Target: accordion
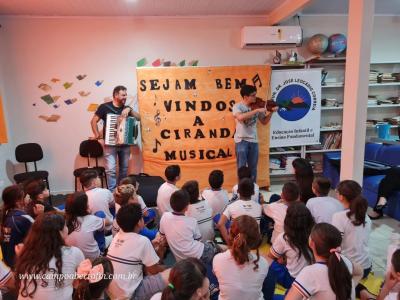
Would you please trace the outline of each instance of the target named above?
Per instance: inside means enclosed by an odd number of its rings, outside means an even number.
[[[124,118],[119,115],[115,114],[107,114],[107,118],[105,136],[105,145],[137,145],[139,141],[138,140],[140,128],[140,122],[133,117]]]

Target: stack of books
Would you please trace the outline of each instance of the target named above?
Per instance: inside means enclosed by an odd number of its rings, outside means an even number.
[[[372,83],[377,83],[378,79],[379,71],[377,70],[370,70],[369,75],[369,82]]]

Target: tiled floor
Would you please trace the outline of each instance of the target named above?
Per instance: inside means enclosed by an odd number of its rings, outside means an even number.
[[[391,242],[391,238],[393,233],[400,233],[400,222],[386,216],[378,220],[373,221],[372,230],[369,242],[369,248],[373,263],[373,271],[376,276],[384,276],[385,271],[386,267],[386,261],[387,251],[388,247]],[[263,194],[265,199],[269,199],[270,195],[274,193],[280,194],[282,185],[272,185],[269,192],[261,190]]]

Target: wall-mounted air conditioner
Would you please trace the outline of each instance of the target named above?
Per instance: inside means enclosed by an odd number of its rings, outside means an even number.
[[[302,42],[302,30],[300,26],[247,26],[242,28],[241,35],[241,48],[260,48],[283,47],[291,47],[300,46]]]

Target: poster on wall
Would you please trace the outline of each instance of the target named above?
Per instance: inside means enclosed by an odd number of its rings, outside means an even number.
[[[195,67],[137,68],[138,101],[142,127],[142,145],[144,172],[153,175],[158,175],[164,177],[164,170],[168,165],[177,164],[181,167],[181,178],[178,187],[188,180],[198,180],[201,189],[209,186],[208,179],[209,174],[212,170],[219,169],[224,172],[224,187],[229,190],[237,181],[236,161],[234,139],[235,123],[232,113],[232,106],[241,100],[240,87],[244,84],[252,84],[257,87],[259,96],[265,99],[269,90],[271,70],[269,66],[231,66],[227,67]],[[269,186],[269,168],[264,167],[269,165],[269,126],[260,125],[258,129],[259,143],[259,152],[258,182],[260,186]]]
[[[7,134],[7,130],[6,125],[5,116],[3,108],[1,93],[0,96],[0,144],[7,143],[8,141]]]
[[[277,147],[307,145],[319,144],[320,132],[321,104],[321,69],[310,69],[308,70],[277,70],[272,72],[271,81],[271,97],[279,106],[277,113],[273,114],[271,121],[270,136],[270,147]]]

